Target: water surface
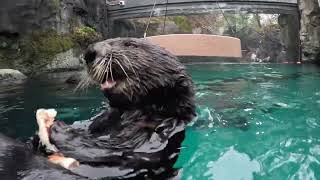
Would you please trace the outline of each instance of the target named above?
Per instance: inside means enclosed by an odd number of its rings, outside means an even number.
[[[311,65],[282,65],[214,64],[203,64],[199,65],[188,65],[188,70],[196,83],[197,117],[188,127],[180,156],[175,166],[177,168],[182,168],[181,177],[186,180],[197,179],[237,180],[256,179],[320,179],[320,69]],[[106,106],[102,95],[97,88],[90,88],[86,92],[74,93],[73,86],[65,85],[61,76],[49,75],[30,80],[21,85],[9,86],[0,86],[0,121],[1,131],[9,136],[24,140],[33,134],[36,129],[34,113],[37,108],[55,108],[59,111],[58,119],[71,123],[75,121],[85,120],[93,116]]]

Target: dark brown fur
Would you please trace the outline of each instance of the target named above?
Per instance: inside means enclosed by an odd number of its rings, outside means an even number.
[[[174,118],[180,121],[188,122],[194,117],[194,93],[192,80],[186,72],[185,68],[182,64],[178,62],[177,58],[167,51],[142,39],[126,38],[128,39],[113,39],[97,43],[88,48],[85,57],[90,72],[93,64],[103,60],[108,61],[111,59],[117,59],[123,69],[116,63],[112,63],[113,78],[124,84],[125,88],[120,88],[116,87],[110,90],[104,92],[105,96],[109,99],[109,103],[112,108],[123,111],[123,115],[131,116],[133,112],[138,111],[144,115],[151,116],[161,116],[164,118]],[[93,123],[90,128],[92,132],[99,131],[100,127],[94,127]],[[154,122],[153,117],[147,117],[148,121]],[[112,78],[109,71],[109,79]],[[140,122],[142,118],[138,118]],[[123,117],[124,120],[128,118]]]
[[[97,166],[120,167],[120,169],[133,169],[131,173],[124,175],[111,174],[123,178],[167,178],[173,176],[174,171],[172,167],[180,150],[180,145],[184,138],[184,129],[187,123],[191,121],[195,114],[194,93],[192,80],[186,72],[185,67],[177,61],[177,58],[165,50],[143,39],[121,38],[108,40],[91,45],[85,53],[85,58],[88,68],[89,77],[98,84],[112,79],[118,84],[111,89],[104,89],[103,92],[109,102],[110,108],[93,119],[88,129],[73,129],[69,126],[62,123],[55,123],[52,128],[51,140],[62,153],[69,157],[73,157],[82,163]],[[106,173],[106,177],[112,175]]]

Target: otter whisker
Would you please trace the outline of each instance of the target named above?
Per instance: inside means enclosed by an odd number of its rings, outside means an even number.
[[[104,57],[100,59],[99,63],[96,67],[97,71],[96,69],[95,77],[99,82],[102,81],[104,66],[105,60],[104,62]]]
[[[96,79],[97,74],[99,69],[98,70],[98,66],[96,66],[93,68],[92,75],[93,79]]]
[[[133,68],[133,66],[131,62],[128,57],[124,54],[119,53],[119,55],[123,56],[124,58],[128,63],[131,68]],[[135,70],[133,69],[132,69],[133,71]],[[120,52],[121,52],[121,51],[120,50]]]
[[[139,82],[140,82],[140,77],[139,79],[138,75],[134,69],[132,64],[130,60],[126,55],[122,54],[121,54],[131,67],[132,70]]]
[[[110,58],[108,63],[111,77],[112,79],[112,81],[114,81],[112,69],[112,63],[113,61],[112,56],[114,55],[110,54]]]
[[[98,80],[97,77],[99,69],[98,67],[95,67],[93,73],[92,77],[94,78],[92,79]]]
[[[112,58],[112,54],[110,54],[110,57],[108,61],[106,69],[107,71],[106,79],[110,78],[109,77],[109,67],[111,63]]]
[[[81,80],[82,79],[78,84],[73,91],[74,92],[78,92],[76,91],[82,90],[86,88],[87,89],[91,83],[91,80],[89,76],[86,76],[82,75],[82,76]]]
[[[102,78],[101,76],[102,80],[103,80],[106,75],[106,74],[108,70],[108,66],[107,68],[108,61],[105,60],[104,65],[105,66],[107,67],[105,69],[104,67],[102,74]],[[103,82],[102,81],[102,83],[103,83]]]
[[[111,62],[110,65],[110,73],[112,81],[114,81],[112,69],[112,59],[109,61]]]
[[[127,73],[123,67],[117,59],[114,59],[115,61],[120,67],[126,76],[128,79],[129,77]]]
[[[87,88],[89,87],[91,80],[90,82],[90,78],[86,78],[84,82],[81,87],[82,89]]]
[[[99,82],[102,82],[105,74],[106,68],[104,68],[106,64],[106,61],[104,56],[104,59],[101,61],[103,61],[100,66],[101,66],[100,68],[101,70],[100,69],[98,80],[99,78]]]
[[[91,67],[93,67],[89,72],[90,75],[91,73],[92,78],[96,80],[98,79],[98,75],[100,74],[101,68],[101,64],[100,66],[101,62],[102,61],[98,61]],[[97,63],[98,62],[100,63]]]
[[[137,73],[135,71],[131,62],[127,56],[123,54],[121,54],[131,67],[132,70],[137,77]]]
[[[83,86],[84,88],[85,83],[85,79],[82,79],[78,84],[74,90],[74,92],[80,90],[78,89],[82,89]]]
[[[94,77],[92,78],[99,80],[99,75],[101,74],[103,59],[105,57],[102,57],[102,58],[95,62],[94,68],[93,69],[94,71],[92,76]]]

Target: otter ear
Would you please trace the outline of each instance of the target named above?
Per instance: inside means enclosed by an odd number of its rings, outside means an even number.
[[[84,57],[85,60],[87,64],[88,64],[94,61],[96,57],[97,53],[95,50],[89,49],[88,49],[85,54]]]

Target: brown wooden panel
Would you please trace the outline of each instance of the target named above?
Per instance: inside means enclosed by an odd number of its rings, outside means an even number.
[[[241,44],[240,39],[226,36],[211,35],[199,34],[172,34],[170,35],[163,35],[147,37],[147,39],[156,44],[164,48],[170,52],[177,56],[205,56],[226,57],[242,57],[241,48]]]

